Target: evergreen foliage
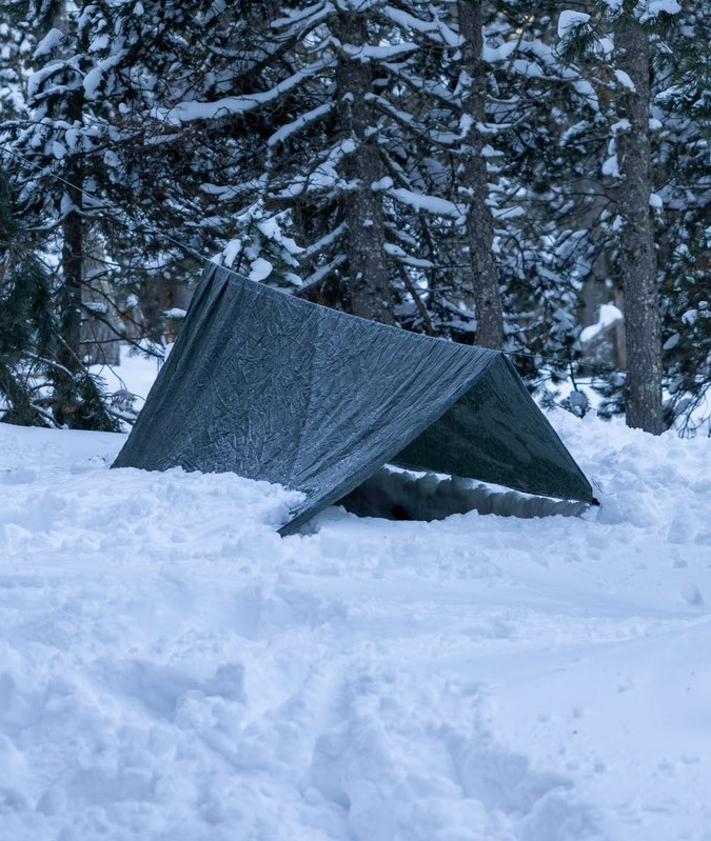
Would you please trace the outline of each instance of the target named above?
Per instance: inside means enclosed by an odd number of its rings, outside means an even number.
[[[650,221],[655,242],[653,290],[660,300],[664,420],[689,433],[711,383],[709,286],[711,225],[709,159],[711,14],[706,2],[683,8],[676,2],[593,2],[582,13],[549,1],[319,0],[310,3],[149,0],[12,1],[0,13],[0,28],[8,45],[0,55],[0,157],[13,189],[4,200],[3,353],[3,392],[18,420],[76,425],[112,425],[109,401],[89,376],[83,324],[101,317],[120,339],[162,341],[164,312],[182,308],[205,259],[216,259],[242,274],[320,303],[452,340],[504,346],[539,396],[584,414],[596,388],[605,414],[624,411],[627,363],[622,326],[589,331],[602,303],[624,309],[629,272],[629,109],[635,93],[620,48],[625,20],[640,26],[649,55],[649,158],[651,201],[635,218]],[[13,382],[35,382],[41,363],[18,381],[29,349],[46,364],[43,399],[22,401]],[[87,306],[86,291],[99,275],[108,290],[104,315]]]
[[[107,409],[99,380],[82,367],[74,371],[64,368],[60,361],[62,340],[56,294],[51,273],[38,255],[40,251],[39,243],[21,225],[15,213],[14,199],[6,178],[0,176],[0,421],[27,425],[57,425],[57,381],[62,383],[64,393],[71,397],[72,427],[116,431],[118,423]]]

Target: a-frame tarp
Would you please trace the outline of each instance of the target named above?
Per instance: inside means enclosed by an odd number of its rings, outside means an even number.
[[[340,499],[386,463],[474,478],[545,496],[592,502],[591,486],[529,394],[509,360],[499,352],[431,338],[374,323],[310,303],[248,280],[216,265],[208,268],[194,297],[174,348],[163,366],[132,431],[114,466],[161,470],[176,466],[206,472],[230,472],[304,491],[304,500],[280,531],[289,534],[324,507]]]

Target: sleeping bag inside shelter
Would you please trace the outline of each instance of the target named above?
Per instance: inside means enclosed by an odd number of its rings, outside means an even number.
[[[591,486],[525,388],[509,359],[500,352],[410,333],[322,307],[240,277],[215,264],[207,269],[194,297],[173,350],[163,366],[130,435],[113,466],[161,470],[178,466],[190,471],[229,472],[303,491],[303,499],[279,532],[284,535],[295,531],[318,511],[350,494],[385,464],[481,480],[536,495],[592,503]]]

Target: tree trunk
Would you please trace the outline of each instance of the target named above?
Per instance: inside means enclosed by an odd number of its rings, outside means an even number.
[[[623,223],[620,246],[624,299],[627,368],[625,401],[627,425],[660,435],[664,428],[662,408],[661,322],[653,223],[650,207],[650,195],[653,189],[649,129],[650,68],[648,35],[635,19],[631,8],[626,8],[615,35],[619,68],[628,74],[634,86],[634,92],[625,88],[622,99],[630,129],[619,131],[616,142],[619,168],[622,179],[619,194],[619,208]]]
[[[474,300],[477,320],[476,340],[479,345],[498,349],[502,347],[504,335],[502,306],[498,272],[492,249],[494,236],[493,218],[488,203],[488,183],[486,162],[483,155],[483,138],[477,126],[485,121],[485,74],[482,56],[483,42],[481,8],[480,0],[459,0],[458,5],[460,31],[465,40],[462,59],[463,74],[462,83],[462,108],[470,123],[463,150],[464,158],[460,183],[460,190],[468,204],[466,225],[471,269],[472,296]]]
[[[92,236],[90,232],[84,231],[82,277],[81,357],[85,364],[116,366],[120,364],[120,346],[122,331],[122,324],[118,314],[113,286],[105,275],[102,264],[98,258],[103,254],[102,244],[98,236]]]
[[[82,279],[83,257],[83,225],[81,213],[82,197],[83,169],[78,157],[66,168],[67,180],[73,186],[66,186],[63,203],[71,208],[65,214],[62,223],[63,240],[61,258],[62,278],[58,296],[59,324],[59,342],[57,360],[62,369],[56,369],[54,380],[55,416],[59,423],[72,425],[72,417],[77,408],[75,383],[72,376],[81,370]]]
[[[343,198],[344,218],[347,226],[348,274],[352,311],[355,315],[389,324],[393,322],[393,305],[384,247],[385,243],[381,194],[373,191],[372,186],[383,174],[376,137],[368,135],[368,131],[375,123],[375,117],[365,98],[371,88],[371,69],[369,64],[342,54],[336,73],[338,96],[338,115],[342,135],[355,141],[357,149],[345,159],[344,174],[349,181],[354,182],[354,188],[345,192]],[[367,42],[367,26],[362,14],[355,12],[342,12],[334,23],[334,33],[342,44],[363,47]]]

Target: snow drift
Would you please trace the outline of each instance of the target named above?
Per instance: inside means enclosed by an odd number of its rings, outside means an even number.
[[[473,512],[430,523],[359,518],[333,506],[320,514],[313,533],[281,539],[275,532],[295,500],[280,487],[231,476],[107,469],[124,439],[114,435],[0,428],[0,838],[15,841],[205,841],[347,841],[654,841],[708,840],[711,776],[709,613],[711,591],[711,447],[707,439],[655,438],[612,424],[557,413],[554,422],[600,490],[602,507],[577,517],[504,517]]]

